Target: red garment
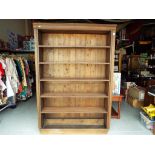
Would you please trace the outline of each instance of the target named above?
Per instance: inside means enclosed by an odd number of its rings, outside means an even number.
[[[4,76],[5,72],[1,63],[0,64],[0,76]]]
[[[23,89],[21,83],[18,88],[18,93],[21,93]]]

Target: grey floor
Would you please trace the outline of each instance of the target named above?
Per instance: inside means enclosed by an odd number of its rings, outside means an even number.
[[[25,102],[22,102],[18,104],[17,108],[13,109],[8,109],[2,112],[0,112],[0,135],[36,135],[40,134],[38,129],[37,122],[36,100],[36,99],[34,97]],[[131,107],[126,103],[124,102],[121,107],[121,119],[112,119],[111,122],[111,127],[108,133],[108,134],[113,135],[152,135],[152,133],[143,126],[140,122],[139,114],[139,110],[136,109]]]

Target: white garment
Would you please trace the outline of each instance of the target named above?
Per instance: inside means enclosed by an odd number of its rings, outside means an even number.
[[[0,62],[2,65],[3,69],[7,68],[6,67],[6,66],[3,59],[0,58]]]
[[[9,79],[10,83],[15,94],[18,92],[18,88],[19,84],[18,75],[16,68],[16,66],[12,58],[6,58],[6,70],[5,68],[6,75]]]
[[[6,81],[7,93],[7,97],[15,96],[15,95],[11,86],[8,76],[6,76]]]
[[[2,87],[2,91],[3,91],[7,88],[3,81],[0,79],[0,86]]]

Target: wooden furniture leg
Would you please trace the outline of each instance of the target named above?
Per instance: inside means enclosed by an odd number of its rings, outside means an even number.
[[[122,95],[118,96],[120,95],[116,96],[114,96],[112,97],[112,101],[117,103],[117,112],[112,106],[112,118],[120,119],[120,108],[122,101],[123,96]]]
[[[118,119],[120,119],[120,106],[121,102],[119,100],[118,105]]]

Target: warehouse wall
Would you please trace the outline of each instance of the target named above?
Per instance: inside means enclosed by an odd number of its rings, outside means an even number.
[[[8,41],[8,39],[7,35],[8,31],[11,31],[21,35],[28,35],[29,31],[28,33],[29,30],[27,29],[29,29],[28,22],[29,24],[28,20],[22,19],[0,19],[0,39],[5,40],[3,41]]]

